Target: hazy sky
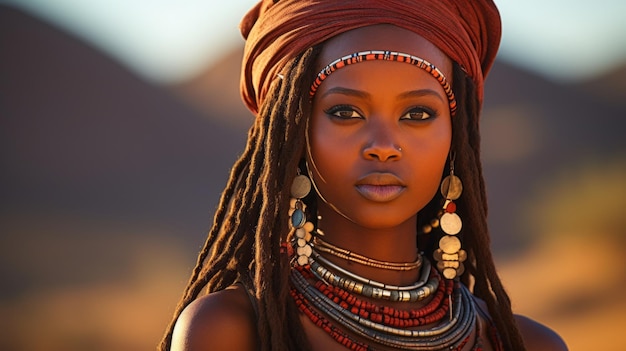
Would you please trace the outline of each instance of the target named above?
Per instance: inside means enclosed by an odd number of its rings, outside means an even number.
[[[258,0],[19,0],[0,0],[0,3],[11,3],[49,19],[103,49],[140,74],[158,82],[169,82],[185,79],[234,46],[243,43],[237,28],[240,18]],[[626,0],[577,1],[573,0],[495,0],[500,10],[503,21],[503,39],[499,55],[503,59],[534,70],[554,79],[583,79],[626,60]]]

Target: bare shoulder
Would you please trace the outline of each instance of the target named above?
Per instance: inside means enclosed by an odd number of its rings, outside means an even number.
[[[176,323],[173,334],[171,351],[240,350],[255,350],[257,343],[256,323],[254,310],[245,290],[237,284],[229,288],[201,297],[190,304],[185,308]]]
[[[563,339],[554,331],[546,326],[535,321],[527,317],[519,315],[514,315],[528,351],[567,351],[568,349]]]

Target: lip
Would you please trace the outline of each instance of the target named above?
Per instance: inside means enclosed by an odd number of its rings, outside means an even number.
[[[388,202],[398,197],[406,188],[406,186],[402,180],[394,174],[385,172],[374,172],[366,175],[358,180],[355,185],[356,190],[364,197],[369,200],[376,202]]]

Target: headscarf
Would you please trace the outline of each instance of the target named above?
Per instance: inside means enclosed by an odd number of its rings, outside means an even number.
[[[473,81],[477,89],[478,99],[482,103],[484,80],[494,61],[499,46],[501,34],[501,23],[499,13],[492,0],[285,0],[262,0],[246,14],[240,25],[241,33],[246,40],[242,65],[241,90],[242,98],[249,109],[256,115],[272,82],[280,73],[287,62],[307,49],[346,31],[374,24],[391,24],[414,32],[434,44],[452,60],[459,64]],[[381,50],[385,48],[371,48]]]

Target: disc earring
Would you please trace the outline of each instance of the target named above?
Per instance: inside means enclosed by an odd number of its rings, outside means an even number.
[[[306,204],[301,200],[308,195],[311,189],[311,182],[309,178],[298,170],[298,174],[294,179],[290,191],[291,196],[289,213],[290,219],[289,224],[296,231],[293,240],[293,245],[295,249],[296,260],[299,265],[304,266],[309,263],[309,258],[312,253],[312,248],[310,244],[312,237],[311,233],[314,229],[313,223],[307,221],[306,210]]]
[[[453,201],[458,199],[462,195],[463,187],[461,180],[454,173],[454,163],[455,155],[451,153],[450,162],[450,174],[444,178],[441,184],[440,191],[444,199],[442,214],[438,221],[438,225],[445,234],[439,241],[439,248],[434,252],[433,256],[437,263],[437,268],[446,279],[453,279],[462,275],[464,271],[464,267],[463,263],[467,257],[466,251],[461,249],[461,242],[458,236],[462,228],[462,221],[456,212],[456,205]]]

